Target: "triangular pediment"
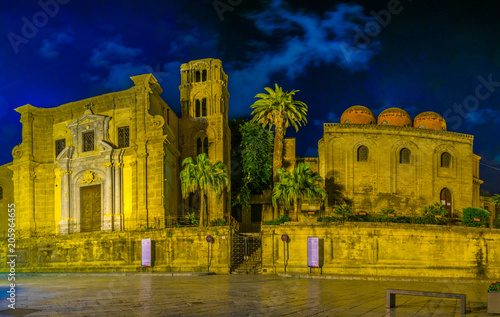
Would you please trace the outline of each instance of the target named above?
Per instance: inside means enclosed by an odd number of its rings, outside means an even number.
[[[103,120],[104,119],[108,117],[103,115],[92,114],[88,113],[90,114],[85,114],[81,117],[71,122],[67,127],[70,129],[77,126],[81,124],[89,123],[95,121]]]

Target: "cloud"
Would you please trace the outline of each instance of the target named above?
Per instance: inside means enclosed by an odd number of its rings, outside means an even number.
[[[70,31],[64,31],[60,32],[51,34],[48,38],[44,39],[42,43],[42,47],[40,48],[39,53],[42,57],[47,58],[54,58],[58,57],[62,55],[61,50],[63,50],[66,45],[72,43],[74,39]]]
[[[98,75],[84,74],[82,77],[93,84],[92,89],[92,93],[103,93],[122,90],[130,88],[133,84],[130,77],[139,75],[152,73],[161,85],[163,88],[169,85],[162,83],[166,78],[173,76],[169,76],[169,72],[166,71],[158,65],[154,67],[143,64],[135,64],[130,62],[128,63],[114,64],[110,66],[107,73],[103,75]],[[175,85],[177,92],[179,84]]]
[[[87,73],[82,75],[82,78],[93,84],[91,89],[93,93],[103,93],[127,89],[131,87],[132,83],[130,77],[138,75],[152,73],[160,83],[169,74],[163,70],[160,64],[153,65],[148,65],[138,60],[143,52],[141,48],[128,47],[124,45],[119,37],[113,39],[107,40],[94,49],[89,60],[89,65],[98,68],[98,73]]]
[[[143,50],[139,48],[125,47],[119,39],[114,41],[108,41],[100,45],[100,47],[94,49],[91,57],[89,61],[89,65],[96,67],[104,67],[109,68],[119,63],[126,64],[133,60],[143,53]]]
[[[307,67],[328,64],[333,64],[350,71],[356,71],[366,69],[372,57],[378,52],[380,45],[376,39],[361,49],[356,49],[356,53],[346,51],[346,47],[353,45],[356,34],[355,28],[365,24],[372,19],[364,15],[362,6],[352,4],[338,4],[335,10],[325,12],[322,16],[310,13],[300,12],[294,12],[284,6],[281,0],[273,0],[267,9],[263,11],[247,15],[257,28],[270,39],[266,43],[260,42],[255,44],[255,49],[244,66],[227,65],[227,71],[230,76],[230,87],[238,87],[238,89],[231,91],[232,97],[236,102],[251,105],[255,94],[262,92],[264,87],[270,85],[270,77],[275,74],[280,74],[289,80],[293,80],[305,72]],[[242,112],[244,107],[237,107]]]
[[[467,116],[465,118],[465,119],[469,126],[470,127],[486,123],[487,122],[495,122],[496,124],[500,123],[500,111],[488,108],[485,108],[474,111],[467,112]]]
[[[340,121],[340,116],[336,115],[334,112],[331,112],[327,113],[326,119],[321,120],[317,119],[314,119],[313,122],[314,126],[319,126],[317,127],[323,128],[323,124],[326,123],[339,123]]]

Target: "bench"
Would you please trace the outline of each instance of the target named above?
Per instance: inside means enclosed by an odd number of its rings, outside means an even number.
[[[403,295],[421,296],[432,297],[451,298],[456,299],[460,299],[461,304],[460,309],[461,314],[466,314],[466,294],[447,293],[427,292],[406,290],[388,289],[386,291],[386,308],[394,308],[396,303],[396,294]]]

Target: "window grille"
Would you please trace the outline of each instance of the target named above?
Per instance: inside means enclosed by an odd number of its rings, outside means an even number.
[[[410,155],[411,153],[409,149],[405,148],[400,151],[400,163],[403,164],[409,164],[410,162]]]
[[[441,167],[444,167],[449,168],[451,164],[451,156],[448,152],[444,152],[441,156]]]
[[[55,141],[55,147],[56,157],[64,150],[65,146],[65,139],[60,139]]]
[[[369,152],[367,147],[365,146],[361,146],[358,148],[357,155],[357,160],[360,161],[368,161],[368,154]]]
[[[122,127],[118,128],[118,147],[121,148],[129,147],[129,128],[127,125],[126,127]]]
[[[94,132],[92,131],[90,132],[86,132],[82,134],[83,140],[83,152],[90,151],[94,150]]]

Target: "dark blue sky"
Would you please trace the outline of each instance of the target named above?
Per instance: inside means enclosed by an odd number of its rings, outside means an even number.
[[[153,72],[164,89],[163,98],[180,116],[179,93],[179,65],[191,60],[210,57],[221,59],[229,77],[230,105],[230,119],[249,114],[255,95],[276,82],[286,90],[299,89],[296,97],[309,105],[308,125],[295,134],[290,130],[287,136],[297,136],[298,156],[317,156],[317,141],[322,137],[322,122],[338,122],[343,111],[350,106],[359,104],[369,107],[377,116],[383,109],[394,106],[404,108],[413,117],[424,111],[438,111],[448,122],[448,130],[475,135],[474,152],[482,157],[481,178],[486,181],[482,188],[500,194],[500,142],[498,137],[500,118],[500,26],[498,22],[500,7],[496,1],[350,1],[246,0],[169,1],[109,1],[43,0],[37,1],[5,1],[0,4],[0,29],[2,33],[0,44],[0,125],[1,143],[0,164],[11,162],[11,149],[21,142],[21,127],[18,114],[12,109],[28,103],[38,107],[50,107],[100,94],[129,88],[133,85],[130,76]]]

